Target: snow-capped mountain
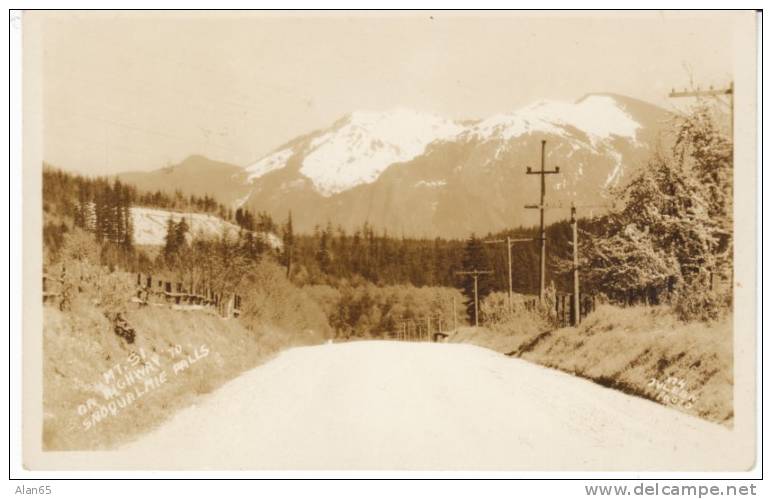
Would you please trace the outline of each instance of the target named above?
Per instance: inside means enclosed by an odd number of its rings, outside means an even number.
[[[524,209],[524,204],[538,202],[538,180],[525,174],[526,166],[539,167],[541,140],[547,140],[546,167],[559,165],[562,173],[548,178],[548,198],[554,203],[603,204],[609,189],[619,185],[651,154],[668,115],[664,110],[638,100],[610,94],[592,94],[574,102],[542,101],[475,122],[459,123],[410,111],[383,113],[352,113],[325,130],[300,138],[272,153],[249,168],[252,192],[243,204],[250,209],[267,211],[281,220],[292,209],[297,229],[308,231],[329,221],[351,230],[365,222],[400,234],[430,236],[464,236],[473,231],[481,233],[536,222],[535,213]],[[555,219],[566,215],[556,211],[548,216]]]
[[[366,221],[377,228],[404,235],[457,237],[537,223],[535,211],[524,209],[524,204],[538,202],[538,178],[524,174],[527,166],[539,168],[541,140],[547,140],[546,167],[560,166],[561,174],[548,177],[548,200],[554,204],[573,202],[582,205],[602,205],[610,189],[625,182],[636,169],[642,167],[660,140],[669,115],[665,110],[632,98],[610,94],[591,94],[575,102],[541,101],[477,121],[457,122],[429,114],[402,109],[388,112],[355,112],[345,116],[327,128],[300,136],[238,172],[223,168],[223,175],[228,177],[220,201],[267,213],[282,221],[290,210],[297,230],[308,231],[329,221],[350,231]],[[553,219],[567,215],[558,210],[548,215]]]
[[[304,154],[298,172],[312,182],[316,190],[324,196],[328,197],[360,185],[374,182],[386,168],[393,164],[410,160],[423,153],[428,144],[437,140],[451,139],[464,130],[464,126],[436,116],[403,109],[389,112],[354,112],[335,123],[330,129],[303,142],[279,149],[246,168],[251,182],[272,171],[286,167],[291,157],[296,154]]]

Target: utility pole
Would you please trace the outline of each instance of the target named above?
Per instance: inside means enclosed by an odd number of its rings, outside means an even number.
[[[573,201],[570,205],[570,222],[572,229],[572,257],[573,293],[574,297],[573,301],[573,305],[575,312],[574,326],[577,326],[581,320],[581,316],[579,310],[580,303],[579,296],[580,284],[579,286],[578,237],[578,229],[577,208],[608,208],[611,206],[606,204],[586,205],[576,205]],[[562,202],[544,205],[544,209],[565,209],[566,207]]]
[[[287,256],[287,263],[286,276],[288,280],[291,280],[292,260],[292,246],[290,246],[287,250],[286,248]]]
[[[493,274],[493,271],[487,270],[475,270],[469,271],[460,271],[455,273],[458,275],[471,275],[474,280],[474,294],[475,326],[478,327],[479,325],[479,316],[478,283],[478,279],[480,275],[484,275]]]
[[[558,165],[554,170],[545,170],[545,154],[546,140],[541,140],[541,167],[539,171],[532,171],[532,167],[527,167],[526,174],[531,174],[540,175],[541,185],[540,205],[526,205],[525,208],[530,209],[538,208],[540,211],[540,240],[541,244],[540,259],[540,280],[539,299],[542,304],[544,302],[545,294],[546,268],[546,244],[545,221],[544,213],[545,211],[545,205],[546,185],[545,176],[549,174],[559,174],[560,172]]]
[[[452,300],[452,308],[453,328],[454,333],[457,329],[457,319],[456,304],[455,295]]]
[[[573,293],[574,317],[574,322],[573,326],[578,326],[581,320],[580,305],[579,271],[578,252],[578,230],[577,223],[576,208],[572,202],[571,211],[572,241],[573,243]]]
[[[508,308],[511,313],[512,307],[513,284],[512,271],[512,255],[511,251],[513,243],[520,242],[530,242],[534,240],[531,238],[514,239],[508,235],[506,239],[492,240],[482,241],[487,244],[506,243],[507,251],[508,273]]]

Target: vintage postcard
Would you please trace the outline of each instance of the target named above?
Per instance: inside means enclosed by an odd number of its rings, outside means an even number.
[[[21,14],[23,87],[23,466],[29,470],[123,470],[599,472],[747,471],[757,464],[756,195],[757,191],[757,12],[750,11],[26,11]]]

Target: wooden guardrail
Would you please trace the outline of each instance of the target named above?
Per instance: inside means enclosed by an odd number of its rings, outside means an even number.
[[[141,304],[158,303],[186,306],[197,305],[214,309],[221,317],[239,317],[241,313],[242,299],[241,294],[215,292],[210,287],[200,284],[186,286],[180,282],[173,282],[160,279],[155,279],[150,275],[138,273],[136,279],[136,293],[134,301]],[[55,303],[61,308],[67,304],[69,298],[64,285],[65,281],[65,269],[63,268],[60,276],[56,277],[46,273],[42,274],[42,299],[44,304]]]
[[[151,275],[145,275],[137,273],[137,299],[142,304],[162,302],[170,305],[191,306],[196,305],[214,309],[221,317],[238,317],[241,313],[242,298],[240,294],[215,292],[211,287],[202,283],[186,284],[179,282],[173,282],[155,278]]]
[[[62,296],[62,286],[64,282],[64,269],[60,277],[53,277],[43,272],[42,279],[42,298],[44,304],[54,301]]]

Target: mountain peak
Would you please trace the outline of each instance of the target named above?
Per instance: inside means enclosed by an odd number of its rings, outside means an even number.
[[[434,114],[401,107],[388,110],[357,110],[344,115],[328,127],[298,138],[280,147],[246,169],[248,180],[252,183],[277,170],[287,171],[289,176],[273,177],[282,185],[286,185],[286,179],[294,176],[303,181],[296,184],[313,190],[324,197],[330,197],[358,186],[375,182],[390,165],[408,162],[425,153],[429,144],[436,142],[505,142],[535,134],[551,135],[570,141],[574,149],[608,146],[615,140],[620,139],[635,147],[646,141],[638,133],[652,127],[660,109],[655,106],[614,94],[595,93],[586,95],[576,101],[540,100],[513,111],[495,115],[483,120],[462,122],[450,120]]]
[[[593,143],[617,136],[634,141],[638,130],[641,126],[612,95],[591,94],[573,103],[554,100],[540,100],[510,113],[500,114],[482,121],[470,129],[466,136],[470,138],[486,140],[494,139],[509,140],[524,134],[541,133],[563,136],[567,135],[566,127],[572,127],[585,133]]]
[[[311,151],[304,159],[300,172],[311,180],[321,194],[328,196],[361,184],[375,181],[386,168],[392,164],[410,160],[423,153],[429,143],[458,135],[464,129],[461,125],[432,114],[401,108],[390,111],[381,112],[359,111],[350,114],[347,121],[311,141],[310,146]]]
[[[362,184],[375,181],[386,168],[392,164],[408,161],[423,153],[429,143],[454,137],[465,129],[462,125],[433,114],[420,112],[404,108],[398,108],[390,111],[356,111],[348,114],[334,123],[329,129],[323,131],[301,144],[276,151],[247,168],[250,180],[255,179],[284,166],[295,153],[302,150],[304,154],[299,173],[311,180],[317,191],[326,197]]]

